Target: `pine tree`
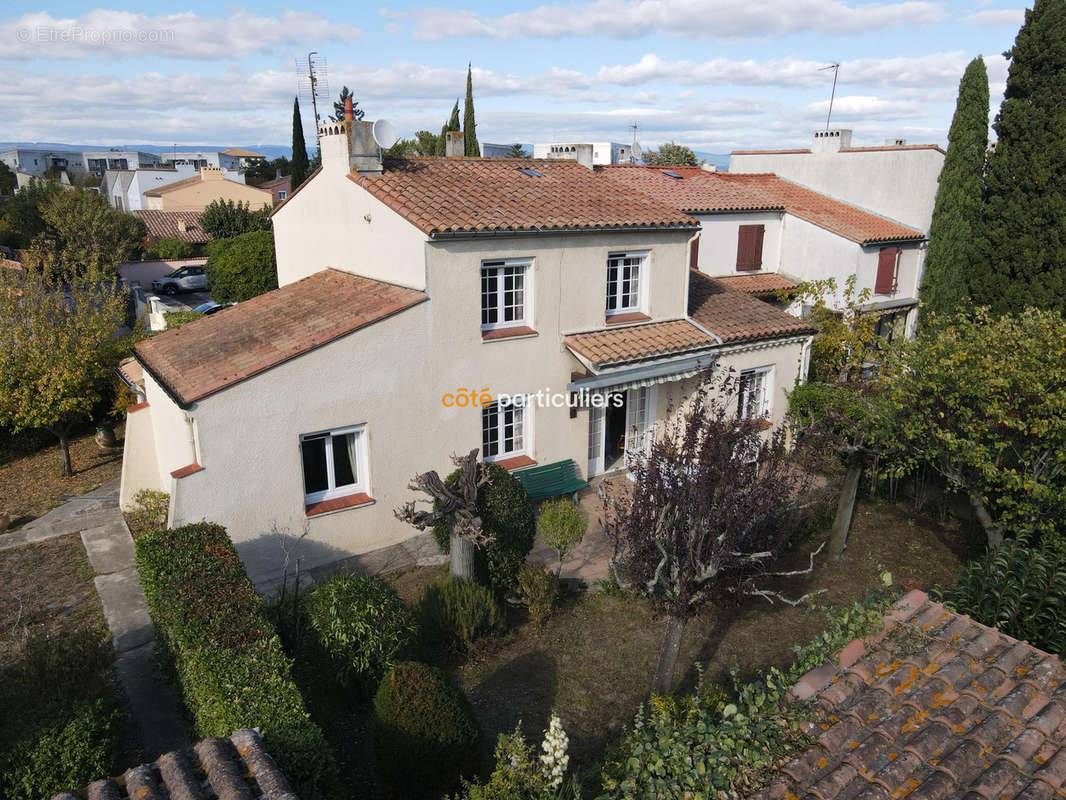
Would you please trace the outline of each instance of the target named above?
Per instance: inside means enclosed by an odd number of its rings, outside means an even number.
[[[1066,4],[1061,0],[1036,0],[1017,36],[1013,48],[1005,54],[1010,63],[1004,100],[994,125],[999,140],[989,158],[983,221],[982,256],[973,273],[973,299],[1003,314],[1029,306],[1066,311],[1066,89]]]
[[[359,107],[359,103],[355,100],[354,95],[346,85],[343,86],[339,96],[339,100],[333,102],[334,113],[330,119],[335,122],[342,122],[345,118],[345,101],[348,97],[352,97],[353,115],[353,119],[357,121],[364,119],[365,111]]]
[[[309,162],[304,138],[304,134],[298,99],[294,97],[292,140],[292,157],[290,165],[291,185],[294,191],[306,178],[309,170]]]
[[[448,120],[442,127],[440,136],[437,142],[436,156],[446,156],[446,151],[447,131],[460,131],[459,112],[459,102],[457,98]]]
[[[472,88],[472,68],[468,63],[468,70],[464,108],[463,128],[464,136],[464,155],[469,156],[480,156],[480,150],[476,134],[476,127]]]
[[[958,98],[948,137],[949,143],[941,173],[931,222],[929,243],[920,295],[925,310],[937,315],[951,314],[969,301],[969,275],[981,256],[975,242],[980,230],[984,171],[988,141],[989,87],[985,62],[979,56],[970,62],[960,82]]]

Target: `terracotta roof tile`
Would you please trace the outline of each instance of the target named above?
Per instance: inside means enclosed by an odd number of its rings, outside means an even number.
[[[609,366],[674,355],[714,347],[718,342],[687,319],[661,322],[653,322],[625,327],[564,336],[564,344],[576,354],[583,357],[597,367]]]
[[[809,750],[783,767],[777,780],[756,798],[816,796],[822,800],[842,800],[861,797],[964,798],[1006,800],[1066,796],[1066,671],[1058,658],[951,611],[916,589],[896,604],[887,621],[898,631],[890,636],[878,634],[859,644],[864,654],[849,667],[814,670],[801,678],[793,692],[798,697],[809,696],[815,707],[817,741]]]
[[[132,212],[144,221],[149,239],[159,239],[167,237],[176,237],[191,244],[203,244],[209,241],[209,237],[204,231],[199,222],[201,211],[179,211],[144,210]],[[181,230],[180,222],[183,222],[185,230]]]
[[[747,174],[694,171],[678,179],[664,174],[669,168],[618,165],[598,168],[598,172],[610,180],[692,214],[749,211],[782,211],[861,244],[884,241],[925,239],[924,234],[917,230],[819,193],[771,174]]]
[[[182,404],[191,403],[428,299],[424,292],[329,269],[138,343],[133,351],[138,360]]]
[[[716,277],[716,280],[730,288],[745,292],[755,296],[771,295],[779,291],[789,291],[798,287],[797,282],[779,273],[756,273],[754,274],[723,276]]]
[[[240,729],[228,738],[205,739],[192,747],[162,755],[154,762],[129,769],[120,778],[98,780],[86,787],[80,795],[90,800],[142,800],[146,798],[201,798],[205,800],[297,800],[286,778],[265,750],[259,733],[250,729]],[[53,800],[78,800],[78,795],[68,792],[54,796]]]
[[[690,271],[689,305],[688,310],[689,316],[700,325],[720,337],[727,344],[809,334],[815,331],[808,323],[746,293],[729,287],[719,279],[712,278],[696,271]]]
[[[513,231],[597,230],[602,229],[694,227],[699,223],[673,206],[645,196],[619,192],[587,168],[568,160],[453,158],[416,158],[387,162],[384,173],[348,176],[428,235]],[[535,170],[540,176],[524,174],[522,169]]]

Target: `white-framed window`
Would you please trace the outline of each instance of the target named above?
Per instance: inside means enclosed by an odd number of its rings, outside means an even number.
[[[504,405],[498,402],[482,408],[482,453],[484,461],[492,461],[527,454],[529,439],[528,431],[531,409],[527,406],[511,403]]]
[[[305,502],[308,504],[368,491],[368,473],[365,425],[350,427],[301,435],[300,439],[305,495]]]
[[[635,312],[641,310],[642,296],[642,282],[646,277],[645,263],[647,259],[647,253],[612,253],[608,255],[607,270],[606,315]]]
[[[532,324],[532,259],[507,259],[481,262],[481,329],[486,330]]]
[[[287,195],[287,191],[285,190],[278,190],[278,197],[279,201],[284,200],[286,199]]]
[[[770,417],[772,409],[773,375],[773,366],[765,366],[759,368],[742,371],[739,377],[739,391],[738,414],[741,418]]]

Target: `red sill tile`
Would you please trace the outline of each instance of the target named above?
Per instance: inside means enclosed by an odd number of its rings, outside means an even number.
[[[129,413],[133,413],[142,409],[149,407],[149,403],[147,401],[143,401],[136,404],[128,406],[126,410],[128,414]]]
[[[483,341],[489,341],[516,337],[536,335],[538,331],[526,326],[500,328],[481,332]]]
[[[178,469],[170,473],[173,478],[179,479],[196,473],[205,469],[197,463],[195,462]]]
[[[650,316],[640,312],[632,312],[628,313],[616,314],[606,316],[606,324],[611,325],[632,322],[643,322],[652,320]]]
[[[305,513],[308,517],[348,508],[370,504],[374,502],[373,498],[364,492],[327,500],[305,506]]]
[[[523,455],[492,462],[506,470],[512,470],[535,465],[538,462],[527,456]]]

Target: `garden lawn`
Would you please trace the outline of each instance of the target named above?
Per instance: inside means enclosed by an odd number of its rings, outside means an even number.
[[[65,496],[84,494],[119,477],[121,470],[123,426],[116,427],[117,447],[102,451],[94,441],[92,431],[72,440],[70,447],[74,475],[68,478],[62,475],[61,455],[57,445],[49,446],[35,453],[20,457],[0,465],[0,514],[10,515],[12,528],[28,522],[61,504]]]
[[[648,696],[663,631],[663,621],[654,618],[646,602],[634,597],[607,596],[594,587],[585,594],[568,599],[541,631],[524,622],[500,641],[486,647],[461,662],[448,665],[470,699],[484,734],[483,755],[488,760],[498,733],[511,731],[520,721],[528,739],[539,743],[553,707],[559,714],[570,737],[571,763],[580,770],[598,770],[605,748],[617,740],[638,707]],[[848,549],[837,563],[821,557],[814,575],[774,586],[790,597],[824,586],[830,590],[814,599],[818,606],[848,604],[880,586],[882,571],[890,571],[895,581],[926,586],[952,581],[968,555],[967,538],[954,523],[945,527],[912,513],[907,505],[864,501],[858,506]],[[688,624],[677,670],[685,689],[695,684],[694,661],[705,665],[706,680],[730,683],[730,671],[736,669],[743,678],[792,661],[792,646],[806,642],[825,628],[824,612],[808,608],[771,605],[758,597],[710,610]],[[440,570],[416,570],[393,577],[400,594],[413,601],[421,584],[439,574]],[[806,566],[806,553],[818,544],[817,538],[789,558],[783,569]]]

